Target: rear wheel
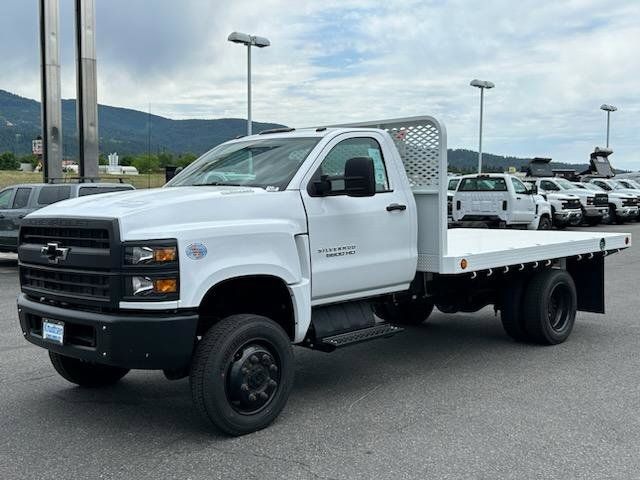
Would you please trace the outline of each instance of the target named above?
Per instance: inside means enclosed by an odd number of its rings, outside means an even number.
[[[203,417],[220,430],[230,435],[237,436],[257,431],[272,423],[285,406],[293,384],[294,362],[290,338],[280,326],[266,317],[249,314],[229,316],[211,327],[197,346],[190,372],[190,382],[193,400],[198,411]]]
[[[85,387],[99,387],[111,385],[116,383],[130,371],[128,369],[110,366],[81,360],[61,355],[50,351],[49,353],[50,361],[57,372],[64,378],[70,382]]]
[[[377,316],[390,323],[406,325],[419,325],[428,319],[434,308],[434,304],[426,299],[421,299],[396,302],[390,301],[376,305],[374,309]]]
[[[577,299],[574,281],[569,273],[563,270],[552,269],[541,272],[534,276],[528,284],[523,297],[522,309],[523,323],[525,329],[531,340],[539,344],[552,345],[564,342],[569,336],[574,325],[577,308]]]

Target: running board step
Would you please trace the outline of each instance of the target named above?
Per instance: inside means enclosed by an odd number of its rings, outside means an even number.
[[[337,348],[382,337],[389,337],[404,330],[397,326],[386,323],[377,325],[323,338],[321,339],[321,343],[331,348]]]

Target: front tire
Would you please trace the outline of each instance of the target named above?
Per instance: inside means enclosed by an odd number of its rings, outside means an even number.
[[[540,218],[538,226],[538,230],[550,230],[552,227],[552,223],[551,221],[548,217],[544,216]]]
[[[294,360],[290,338],[280,326],[268,318],[250,314],[241,314],[228,317],[211,327],[197,346],[190,370],[190,383],[193,401],[200,414],[216,428],[229,435],[238,436],[260,430],[273,422],[285,406],[293,384],[294,372]]]
[[[555,345],[563,342],[570,336],[575,320],[577,308],[577,296],[574,282],[570,274],[564,270],[553,269],[540,272],[534,276],[528,284],[523,299],[522,311],[524,327],[531,341],[545,345]]]
[[[65,356],[49,351],[50,360],[57,373],[70,382],[85,387],[102,387],[112,385],[116,383],[128,373],[129,369],[116,367],[85,361]]]

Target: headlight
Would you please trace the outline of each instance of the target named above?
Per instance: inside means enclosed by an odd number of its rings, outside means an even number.
[[[131,279],[131,291],[134,296],[165,295],[177,293],[178,283],[177,278],[153,278],[146,276],[133,276]]]
[[[177,261],[177,249],[175,245],[164,244],[160,244],[156,245],[150,245],[128,246],[125,247],[125,265],[159,265],[172,263]]]
[[[125,242],[123,255],[122,295],[122,301],[170,301],[179,299],[180,284],[179,261],[177,239],[159,239],[153,240]]]

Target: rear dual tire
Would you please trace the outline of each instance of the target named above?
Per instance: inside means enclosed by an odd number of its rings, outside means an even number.
[[[516,341],[536,343],[544,345],[554,345],[564,342],[569,336],[574,325],[577,308],[577,296],[574,282],[570,274],[564,270],[552,269],[540,272],[533,276],[526,285],[522,279],[518,279],[505,289],[502,300],[501,320],[506,333]]]

